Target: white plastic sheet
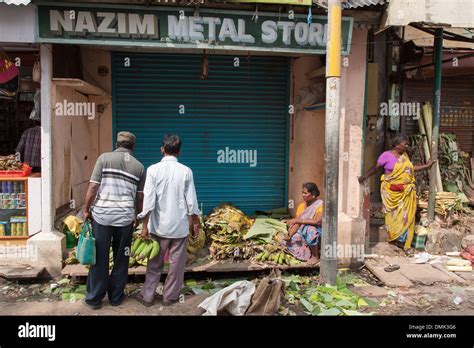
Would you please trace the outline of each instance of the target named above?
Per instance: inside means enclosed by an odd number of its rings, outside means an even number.
[[[251,298],[255,291],[255,285],[251,282],[244,280],[235,283],[219,291],[213,295],[207,298],[198,306],[206,311],[203,315],[217,315],[218,312],[225,309],[230,315],[244,315],[251,303]]]

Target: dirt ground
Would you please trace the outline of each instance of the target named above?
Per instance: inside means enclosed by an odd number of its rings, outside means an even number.
[[[182,302],[167,307],[162,305],[159,295],[152,307],[145,307],[134,298],[142,286],[141,282],[131,282],[127,284],[126,292],[127,297],[123,304],[117,307],[110,306],[106,297],[100,310],[93,310],[84,305],[81,300],[61,300],[61,296],[50,292],[52,281],[34,282],[11,282],[0,278],[0,314],[5,315],[71,315],[76,316],[107,315],[129,315],[152,316],[156,315],[191,316],[202,315],[203,311],[197,306],[211,294],[207,292],[198,294],[183,293]],[[390,288],[379,286],[378,280],[369,271],[363,270],[356,275],[368,285],[359,287],[351,286],[350,290],[378,303],[377,307],[369,309],[376,315],[474,315],[474,284],[462,286],[444,283],[440,283],[429,286],[418,285],[412,288]],[[293,315],[306,315],[301,307],[297,305],[291,305],[284,301],[282,306],[289,308]],[[84,285],[84,279],[80,279],[76,284]]]

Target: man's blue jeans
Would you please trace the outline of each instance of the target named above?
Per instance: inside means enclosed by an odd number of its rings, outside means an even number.
[[[108,293],[109,303],[114,304],[120,303],[124,297],[124,290],[127,282],[128,274],[128,266],[133,230],[133,224],[121,227],[105,226],[94,221],[92,222],[93,234],[96,240],[96,264],[90,267],[87,283],[87,292],[85,302],[91,305],[97,305],[101,303],[106,293]],[[112,271],[109,276],[109,251],[112,244],[114,259],[114,263]]]

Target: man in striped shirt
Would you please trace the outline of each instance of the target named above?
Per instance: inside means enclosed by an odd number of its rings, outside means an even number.
[[[142,210],[143,200],[143,191],[145,180],[145,173],[144,166],[134,158],[132,153],[136,140],[135,136],[128,132],[119,132],[117,138],[116,151],[102,154],[98,159],[91,177],[83,211],[84,219],[92,219],[93,234],[96,240],[96,264],[90,267],[87,283],[87,292],[85,303],[93,309],[99,309],[103,298],[107,292],[109,303],[113,306],[121,305],[125,296],[124,291],[128,274],[128,266],[133,229],[137,221],[136,214]],[[112,271],[109,277],[109,249],[112,244],[114,263]]]

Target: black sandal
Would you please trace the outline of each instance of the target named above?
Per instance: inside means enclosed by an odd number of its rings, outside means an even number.
[[[390,265],[384,268],[385,273],[386,272],[393,272],[400,269],[400,266],[398,265]]]

